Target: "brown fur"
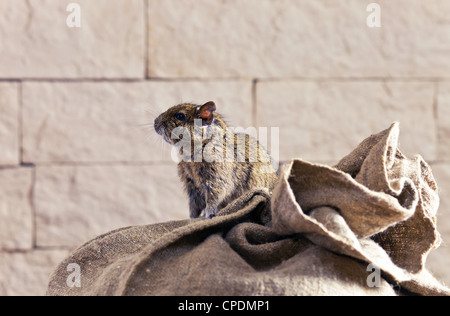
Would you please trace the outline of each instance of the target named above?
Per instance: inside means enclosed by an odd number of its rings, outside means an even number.
[[[195,162],[194,139],[190,140],[193,148],[190,153],[179,151],[185,159],[179,163],[178,168],[179,175],[184,184],[190,199],[190,215],[193,219],[202,215],[208,218],[212,217],[223,207],[249,190],[265,188],[271,191],[277,179],[277,175],[271,164],[269,154],[258,142],[248,135],[245,135],[245,153],[237,153],[237,141],[240,134],[233,133],[231,129],[227,129],[227,125],[220,114],[215,113],[216,107],[212,101],[201,106],[190,104],[181,104],[173,107],[160,115],[155,121],[155,130],[168,142],[174,145],[178,142],[172,138],[172,131],[177,127],[186,127],[194,136],[194,119],[201,119],[204,127],[214,131],[221,130],[224,136],[234,139],[234,157],[233,162],[229,162],[224,158],[222,162],[209,162],[205,161]],[[203,152],[206,146],[211,143],[212,139],[202,139],[201,148]],[[226,157],[226,142],[225,137],[218,142],[223,145],[223,158]],[[251,151],[255,149],[248,144],[252,141],[256,142],[256,153]],[[257,157],[256,161],[251,161],[250,157]],[[184,117],[184,121],[179,119]]]

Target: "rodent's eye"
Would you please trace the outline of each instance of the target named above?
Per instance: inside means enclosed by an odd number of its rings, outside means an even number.
[[[176,115],[175,113],[175,118],[180,121],[185,121],[186,119],[186,118],[185,114],[181,113],[177,113]]]

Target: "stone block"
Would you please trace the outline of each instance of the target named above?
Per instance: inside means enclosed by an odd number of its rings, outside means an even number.
[[[59,263],[69,255],[68,250],[35,250],[23,252],[0,252],[0,296],[44,296],[46,292],[50,275]],[[70,272],[67,273],[69,277]]]
[[[144,0],[100,0],[96,1],[82,0],[76,1],[80,8],[80,15],[81,27],[68,27],[66,21],[73,11],[66,11],[70,1],[48,0],[5,0],[0,2],[0,78],[143,78],[145,74],[145,29]]]
[[[220,1],[198,0],[194,5],[191,1],[169,0],[148,0],[148,49],[149,75],[153,77],[224,78],[305,78],[344,77],[348,78],[379,77],[449,77],[448,52],[450,48],[450,30],[443,25],[449,22],[450,1],[440,0],[426,3],[420,0],[377,1],[381,9],[381,28],[367,26],[367,19],[370,14],[367,10],[368,2],[356,0],[339,1],[325,0],[314,1],[302,0],[240,0]]]
[[[438,102],[437,106],[438,126],[438,159],[445,161],[450,161],[450,84],[446,83],[440,83],[438,90]]]
[[[231,126],[250,126],[252,122],[252,85],[250,81],[214,81],[210,82],[76,82],[69,83],[43,82],[25,82],[23,88],[24,117],[23,146],[24,161],[32,163],[65,162],[131,162],[171,161],[170,145],[162,142],[162,137],[156,134],[152,126],[154,119],[161,113],[172,106],[183,102],[202,103],[212,100],[216,102],[218,112],[224,114]]]
[[[130,165],[110,166],[62,166],[38,167],[36,178],[36,211],[37,245],[42,247],[47,246],[78,246],[99,235],[118,228],[133,225],[145,225],[165,221],[189,218],[189,206],[187,197],[178,178],[176,164],[168,165],[142,165],[134,166]]]
[[[20,161],[19,154],[20,151],[19,146],[19,99],[18,84],[14,83],[0,83],[0,149],[0,165],[18,165]]]
[[[32,192],[32,169],[28,168],[21,168],[19,169],[0,169],[0,252],[2,249],[11,250],[24,250],[33,248],[33,227]]]
[[[434,88],[432,83],[420,82],[381,82],[325,81],[321,82],[299,81],[282,81],[272,82],[268,81],[257,84],[257,126],[280,127],[280,152],[281,160],[289,160],[296,157],[319,162],[336,162],[350,152],[365,138],[387,128],[395,121],[400,121],[400,148],[408,157],[420,153],[426,160],[434,160],[436,156],[436,126],[433,111],[433,100]]]

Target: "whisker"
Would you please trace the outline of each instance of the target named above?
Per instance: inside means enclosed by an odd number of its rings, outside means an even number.
[[[153,128],[154,126],[154,122],[150,123],[146,123],[140,124],[136,124],[136,126],[141,127],[149,127]]]
[[[153,117],[157,117],[161,112],[160,112],[155,109],[151,109],[147,108],[143,111],[145,111],[145,113]]]

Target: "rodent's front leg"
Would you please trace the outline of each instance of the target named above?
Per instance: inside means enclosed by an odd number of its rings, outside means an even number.
[[[203,210],[202,215],[203,216],[206,218],[210,219],[214,217],[215,217],[216,213],[217,213],[218,209],[216,205],[207,205],[207,207]]]
[[[187,186],[188,193],[190,198],[190,216],[191,218],[195,218],[199,217],[204,210],[206,206],[205,197],[199,189],[194,186],[191,181]]]
[[[218,211],[218,207],[224,197],[221,195],[224,195],[220,193],[223,191],[216,188],[207,184],[206,185],[206,196],[205,201],[206,199],[206,205],[202,213],[202,216],[209,219],[215,217]]]

